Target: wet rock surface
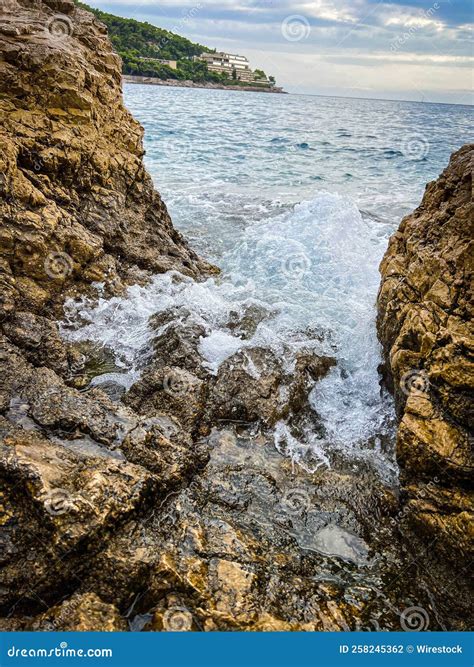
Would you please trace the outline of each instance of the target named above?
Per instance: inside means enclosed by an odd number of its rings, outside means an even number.
[[[439,599],[462,615],[471,611],[470,588],[472,540],[473,503],[472,480],[474,466],[473,451],[472,390],[474,386],[472,284],[474,209],[472,194],[472,177],[474,162],[474,145],[466,145],[452,156],[449,165],[439,178],[428,185],[420,207],[404,219],[392,238],[381,266],[382,282],[378,299],[378,332],[385,351],[387,380],[393,385],[399,418],[397,456],[401,468],[402,494],[402,526],[412,544],[413,552],[422,555],[427,565],[425,571],[428,584]]]
[[[71,371],[109,370],[113,364],[107,351],[103,363],[94,345],[64,343],[63,363],[46,366],[29,339],[44,332],[42,319],[10,319],[1,346],[3,375],[0,471],[5,491],[2,496],[2,594],[0,601],[4,628],[27,629],[121,629],[160,631],[187,630],[317,630],[398,628],[403,609],[422,604],[435,628],[442,624],[425,593],[398,580],[405,553],[396,531],[397,496],[392,484],[382,482],[368,460],[340,459],[333,469],[319,464],[311,474],[276,450],[272,428],[277,418],[296,424],[308,411],[308,395],[334,364],[333,359],[302,351],[287,368],[271,350],[248,347],[228,358],[214,374],[207,370],[199,353],[199,342],[205,331],[168,314],[150,319],[157,334],[143,360],[142,376],[118,403],[92,383],[79,390],[71,382]],[[47,338],[61,343],[54,325]]]
[[[290,368],[285,368],[282,360],[271,349],[248,346],[227,358],[214,374],[207,370],[199,350],[199,343],[208,331],[204,326],[191,321],[183,322],[183,315],[167,311],[150,319],[153,328],[158,328],[159,333],[153,340],[153,359],[148,358],[148,363],[139,381],[134,384],[124,398],[125,402],[139,412],[150,415],[161,410],[177,416],[184,427],[194,434],[206,435],[214,424],[262,422],[265,426],[274,426],[276,422],[289,416],[302,413],[304,408],[309,408],[308,397],[315,382],[323,378],[336,363],[334,358],[318,355],[309,351],[299,353]],[[236,327],[248,327],[251,315],[246,311],[239,325],[235,314],[230,331],[235,332]]]
[[[91,563],[90,576],[85,578],[80,589],[93,590],[106,602],[114,600],[127,616],[130,626],[147,630],[316,630],[371,629],[399,626],[401,611],[417,602],[434,614],[428,599],[420,597],[420,591],[400,593],[400,545],[394,536],[392,520],[397,503],[392,493],[378,484],[369,470],[331,472],[326,470],[314,475],[293,471],[291,461],[278,455],[271,441],[261,435],[216,431],[207,439],[210,455],[209,463],[185,488],[167,498],[159,508],[151,509],[142,522],[128,522]]]
[[[278,452],[262,409],[246,417],[248,422],[207,418],[204,435],[192,430],[179,405],[158,401],[155,386],[150,389],[151,402],[145,414],[112,401],[96,387],[82,392],[65,384],[51,369],[37,368],[23,359],[21,371],[26,383],[10,381],[7,390],[18,398],[2,420],[1,474],[6,490],[2,497],[2,608],[4,629],[91,629],[127,629],[151,631],[399,629],[404,610],[421,605],[432,627],[444,627],[447,622],[416,583],[416,565],[408,560],[397,530],[398,500],[394,486],[382,481],[367,459],[341,458],[333,468],[321,465],[311,474]],[[250,407],[258,395],[273,408],[274,393],[265,391],[277,366],[273,355],[257,350],[252,357],[260,365],[259,383],[239,386],[238,399]],[[332,359],[301,355],[291,376],[301,398],[332,365]],[[18,368],[18,349],[5,341],[2,359]],[[221,372],[244,372],[248,359],[234,354],[231,365]],[[203,374],[200,380],[208,396],[219,382],[219,375]],[[305,410],[305,400],[292,403],[295,418]],[[165,360],[158,355],[150,366],[164,367]],[[181,399],[191,401],[193,391],[188,386]],[[400,577],[401,567],[411,581]]]
[[[128,630],[127,623],[114,606],[102,602],[98,596],[93,593],[85,593],[83,594],[74,594],[68,599],[61,603],[54,606],[26,623],[20,619],[0,620],[0,629],[7,631],[15,631],[27,629],[31,631],[88,631],[113,632]]]

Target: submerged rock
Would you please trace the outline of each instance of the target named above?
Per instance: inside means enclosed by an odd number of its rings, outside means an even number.
[[[449,165],[437,180],[427,186],[421,205],[402,221],[399,229],[393,236],[381,265],[382,282],[378,298],[378,333],[384,349],[386,376],[394,391],[399,419],[397,450],[403,488],[401,522],[413,547],[414,556],[424,559],[426,578],[441,604],[446,606],[455,617],[462,618],[470,606],[469,581],[472,572],[466,567],[472,547],[470,528],[473,518],[472,478],[474,463],[472,452],[473,436],[474,338],[472,300],[472,259],[474,255],[474,207],[472,195],[472,176],[474,165],[474,145],[467,145],[452,155]]]

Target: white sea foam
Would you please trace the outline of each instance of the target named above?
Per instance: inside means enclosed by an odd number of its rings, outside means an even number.
[[[380,352],[375,332],[375,300],[379,281],[378,266],[390,230],[374,220],[364,220],[354,203],[336,194],[319,193],[312,200],[300,203],[291,211],[248,224],[239,241],[222,258],[223,277],[198,283],[174,273],[156,276],[147,286],[132,286],[124,298],[101,299],[92,307],[86,302],[68,304],[69,321],[83,321],[80,328],[63,327],[64,334],[75,340],[92,339],[112,348],[124,368],[135,374],[149,351],[152,332],[147,322],[152,314],[173,308],[178,317],[189,318],[204,325],[207,333],[200,341],[199,350],[204,365],[215,373],[223,361],[241,348],[259,346],[270,347],[291,368],[298,350],[309,349],[336,357],[338,364],[328,376],[316,385],[311,395],[311,404],[324,425],[325,436],[308,435],[299,446],[285,425],[280,425],[275,432],[276,443],[280,448],[285,438],[294,459],[303,464],[310,446],[313,460],[328,464],[327,449],[335,447],[360,454],[369,439],[385,433],[392,411],[390,400],[381,398],[377,368],[380,361]],[[243,315],[250,306],[261,308],[270,313],[257,327],[252,337],[245,341],[226,327],[232,314]]]

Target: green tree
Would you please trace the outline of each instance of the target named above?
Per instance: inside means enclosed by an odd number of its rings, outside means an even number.
[[[216,52],[216,50],[191,41],[172,32],[147,23],[115,16],[90,7],[78,0],[75,0],[76,4],[94,14],[96,18],[107,26],[109,37],[114,49],[122,59],[123,65],[123,73],[169,79],[192,80],[198,82],[210,81],[217,83],[237,83],[237,72],[234,67],[230,79],[227,74],[209,71],[206,63],[192,60],[194,56],[198,56],[205,52]],[[176,71],[165,64],[146,58],[177,61]],[[255,70],[262,73],[266,77],[262,70]]]

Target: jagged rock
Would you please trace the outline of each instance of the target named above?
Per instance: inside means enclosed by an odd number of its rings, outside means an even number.
[[[125,433],[136,425],[137,417],[123,407],[115,405],[99,390],[82,393],[66,386],[59,376],[51,370],[44,367],[37,369],[23,359],[19,349],[4,345],[2,363],[4,374],[1,384],[1,395],[5,397],[6,416],[13,423],[17,423],[23,416],[31,420],[30,428],[54,431],[59,434],[73,438],[75,434],[91,436],[97,443],[103,444],[112,449],[118,446]],[[24,416],[19,407],[20,403],[23,407]]]
[[[158,332],[153,341],[153,358],[148,364],[141,377],[130,389],[124,398],[124,402],[138,412],[152,417],[158,413],[166,413],[178,419],[183,427],[192,433],[208,431],[202,422],[208,394],[208,384],[212,379],[209,372],[203,367],[202,360],[198,350],[200,340],[206,333],[206,328],[201,324],[196,323],[188,311],[171,309],[150,317],[150,325]]]
[[[159,476],[161,488],[165,491],[169,491],[177,487],[189,478],[205,465],[208,459],[207,449],[193,442],[187,431],[183,431],[180,423],[165,416],[157,416],[155,412],[155,417],[150,420],[145,420],[125,436],[120,448],[129,461],[138,463]]]
[[[12,343],[23,350],[26,359],[36,366],[46,366],[57,372],[66,374],[69,368],[69,357],[72,352],[68,355],[68,347],[61,338],[59,334],[57,324],[46,318],[29,312],[16,312],[3,326],[3,330]]]
[[[92,455],[74,447],[73,443],[53,443],[35,432],[15,428],[3,439],[0,448],[0,471],[2,479],[12,486],[7,492],[8,503],[7,520],[3,522],[7,556],[2,565],[0,605],[12,604],[33,589],[57,590],[58,582],[51,572],[64,556],[68,554],[61,578],[69,574],[78,557],[74,553],[80,548],[92,547],[110,528],[115,529],[119,521],[141,506],[157,485],[157,479],[143,468],[106,454]],[[42,581],[47,572],[48,581]]]
[[[104,362],[61,340],[55,320],[67,295],[91,293],[91,282],[104,281],[107,294],[122,293],[127,283],[146,281],[152,273],[174,269],[195,278],[216,270],[198,257],[173,228],[165,206],[143,166],[143,130],[124,107],[121,89],[121,64],[106,35],[105,27],[71,0],[12,0],[3,4],[0,19],[0,144],[0,293],[0,449],[2,570],[1,613],[28,614],[45,610],[42,601],[52,605],[78,587],[77,576],[89,567],[89,554],[102,549],[127,516],[143,512],[149,500],[158,503],[196,467],[204,463],[205,456],[169,418],[149,423],[96,388],[80,392]],[[70,601],[62,603],[57,629],[104,629],[123,629],[123,623],[95,597],[82,597],[74,620],[69,622],[61,610],[70,609]],[[45,626],[46,616],[36,621],[35,629]]]
[[[178,419],[183,427],[194,433],[199,426],[203,416],[206,402],[207,390],[205,382],[195,375],[179,367],[161,366],[157,365],[146,371],[141,380],[133,385],[126,398],[125,402],[141,413],[152,416],[161,413],[172,415]]]
[[[100,22],[69,0],[9,0],[0,19],[0,109],[2,116],[0,170],[0,324],[0,526],[0,611],[3,629],[122,630],[128,618],[132,627],[156,630],[352,630],[372,621],[397,629],[399,610],[417,603],[430,612],[432,630],[437,627],[438,613],[417,577],[416,565],[403,563],[403,546],[394,527],[397,508],[393,493],[382,484],[368,464],[352,459],[341,472],[322,467],[310,474],[279,454],[268,434],[257,430],[289,412],[304,412],[310,387],[330,369],[333,359],[301,354],[293,369],[286,369],[269,350],[247,348],[225,362],[214,377],[203,367],[198,347],[207,327],[187,317],[176,323],[172,312],[156,316],[155,359],[143,358],[142,376],[121,404],[86,383],[111,362],[60,341],[55,321],[67,296],[92,292],[91,282],[105,282],[105,294],[120,294],[130,282],[144,283],[152,273],[174,269],[197,279],[215,270],[193,253],[172,226],[167,211],[143,167],[142,130],[124,108],[120,88],[120,64]],[[405,483],[405,495],[419,505],[409,514],[431,533],[438,533],[441,505],[453,528],[452,540],[442,542],[449,560],[468,516],[469,498],[464,490],[455,495],[447,480],[465,480],[465,448],[453,445],[466,414],[463,388],[456,385],[457,366],[439,364],[439,405],[449,405],[459,424],[439,418],[444,430],[433,466],[449,452],[447,471],[439,486],[422,496]],[[245,313],[230,314],[228,329],[247,342],[268,313],[250,305]],[[255,422],[243,434],[210,426],[237,417]],[[415,451],[423,469],[425,458],[423,437],[413,447],[405,437],[407,458]],[[163,391],[170,371],[191,391]],[[411,399],[411,415],[439,426],[422,406]],[[463,619],[447,617],[454,627],[464,627]],[[403,424],[412,434],[417,432],[407,417]],[[460,318],[457,309],[458,299],[449,316]],[[455,345],[465,345],[461,329]],[[433,301],[443,302],[444,287]]]
[[[156,364],[178,367],[204,379],[208,374],[203,367],[198,348],[201,338],[209,332],[204,325],[194,321],[190,313],[181,309],[171,309],[150,317],[150,325],[160,333],[153,339],[154,358]]]
[[[62,603],[51,608],[28,623],[28,630],[52,631],[56,630],[67,631],[87,631],[114,632],[128,630],[127,623],[114,606],[103,602],[98,596],[91,592],[82,594],[75,594]]]
[[[13,431],[3,440],[1,466],[3,476],[12,479],[22,487],[45,522],[50,521],[48,514],[52,517],[67,515],[54,528],[58,535],[53,542],[74,543],[86,536],[90,537],[91,532],[104,525],[115,522],[118,516],[127,514],[141,499],[144,493],[156,487],[156,480],[143,469],[129,464],[125,457],[104,450],[88,451],[77,441],[50,442],[36,433],[21,429]]]
[[[394,390],[399,421],[396,455],[401,466],[404,504],[402,525],[409,534],[414,553],[429,563],[425,568],[430,584],[441,602],[462,618],[470,604],[467,580],[472,573],[464,569],[472,549],[468,527],[472,522],[473,496],[470,490],[474,463],[472,452],[473,434],[474,341],[472,300],[472,259],[474,255],[474,207],[472,195],[472,177],[474,162],[474,145],[467,145],[452,155],[449,165],[437,180],[427,186],[421,205],[403,220],[398,230],[392,237],[381,265],[382,282],[378,298],[378,333],[383,346],[386,364],[385,373]]]
[[[264,348],[244,348],[225,361],[220,367],[207,399],[206,409],[209,421],[219,420],[251,422],[261,420],[267,425],[272,425],[292,412],[296,414],[300,412],[307,402],[309,391],[315,381],[322,378],[335,363],[334,359],[307,354],[300,354],[297,359],[294,370],[290,372],[284,370],[282,363],[272,351]]]
[[[14,307],[42,314],[75,287],[82,290],[93,281],[101,280],[112,285],[134,267],[159,272],[174,269],[195,277],[212,268],[196,256],[173,227],[165,206],[143,166],[142,129],[125,108],[122,101],[120,59],[113,51],[104,26],[89,13],[67,0],[38,4],[28,0],[13,0],[0,19],[0,46],[3,56],[0,62],[0,110],[2,115],[0,173],[2,195],[0,213],[2,219],[0,280],[4,287],[3,316],[11,313]]]
[[[289,391],[289,406],[294,413],[300,412],[307,404],[309,394],[315,383],[327,375],[330,369],[336,365],[336,358],[306,353],[299,353],[296,358],[295,370],[292,376],[292,381]]]
[[[109,538],[129,514],[143,512],[147,505],[162,501],[170,491],[183,484],[192,473],[206,462],[206,452],[193,444],[177,423],[165,417],[147,421],[123,406],[113,403],[98,389],[83,393],[67,386],[52,369],[34,366],[23,357],[19,349],[3,337],[0,352],[3,374],[1,380],[0,405],[5,416],[0,418],[0,475],[2,493],[0,497],[1,533],[0,611],[14,608],[23,613],[37,612],[38,597],[53,602],[71,587],[77,587],[76,577],[90,568],[88,555],[104,548]]]
[[[168,327],[170,339],[163,332],[155,346],[155,356],[149,367],[144,372],[141,379],[132,386],[125,398],[125,403],[140,413],[153,416],[159,413],[169,414],[178,419],[184,428],[195,434],[207,434],[214,423],[227,421],[262,422],[269,427],[291,413],[298,416],[308,404],[308,395],[315,382],[323,377],[335,363],[335,359],[311,354],[298,354],[293,372],[286,372],[280,359],[270,350],[263,348],[245,348],[224,361],[214,376],[205,370],[197,350],[200,333],[194,328],[189,329],[180,323]],[[171,366],[166,363],[168,359],[181,365]]]
[[[268,425],[274,424],[288,409],[288,391],[284,384],[283,379],[284,374],[282,365],[274,353],[264,348],[253,348],[240,351],[223,362],[218,371],[215,383],[210,393],[207,409],[215,419],[224,420],[249,422],[261,419]]]
[[[159,332],[153,341],[154,355],[139,380],[131,388],[123,400],[135,410],[150,416],[162,412],[175,416],[191,433],[206,434],[216,421],[262,421],[269,426],[291,412],[297,414],[306,406],[309,392],[314,383],[323,377],[335,363],[335,359],[304,352],[297,354],[293,371],[284,370],[282,361],[270,349],[245,347],[223,362],[214,377],[206,368],[199,352],[200,341],[210,333],[204,324],[196,322],[191,313],[184,309],[171,309],[150,317],[150,325]],[[263,309],[250,307],[241,315],[233,313],[230,329],[233,333],[245,330],[254,332],[256,325],[269,313]]]

